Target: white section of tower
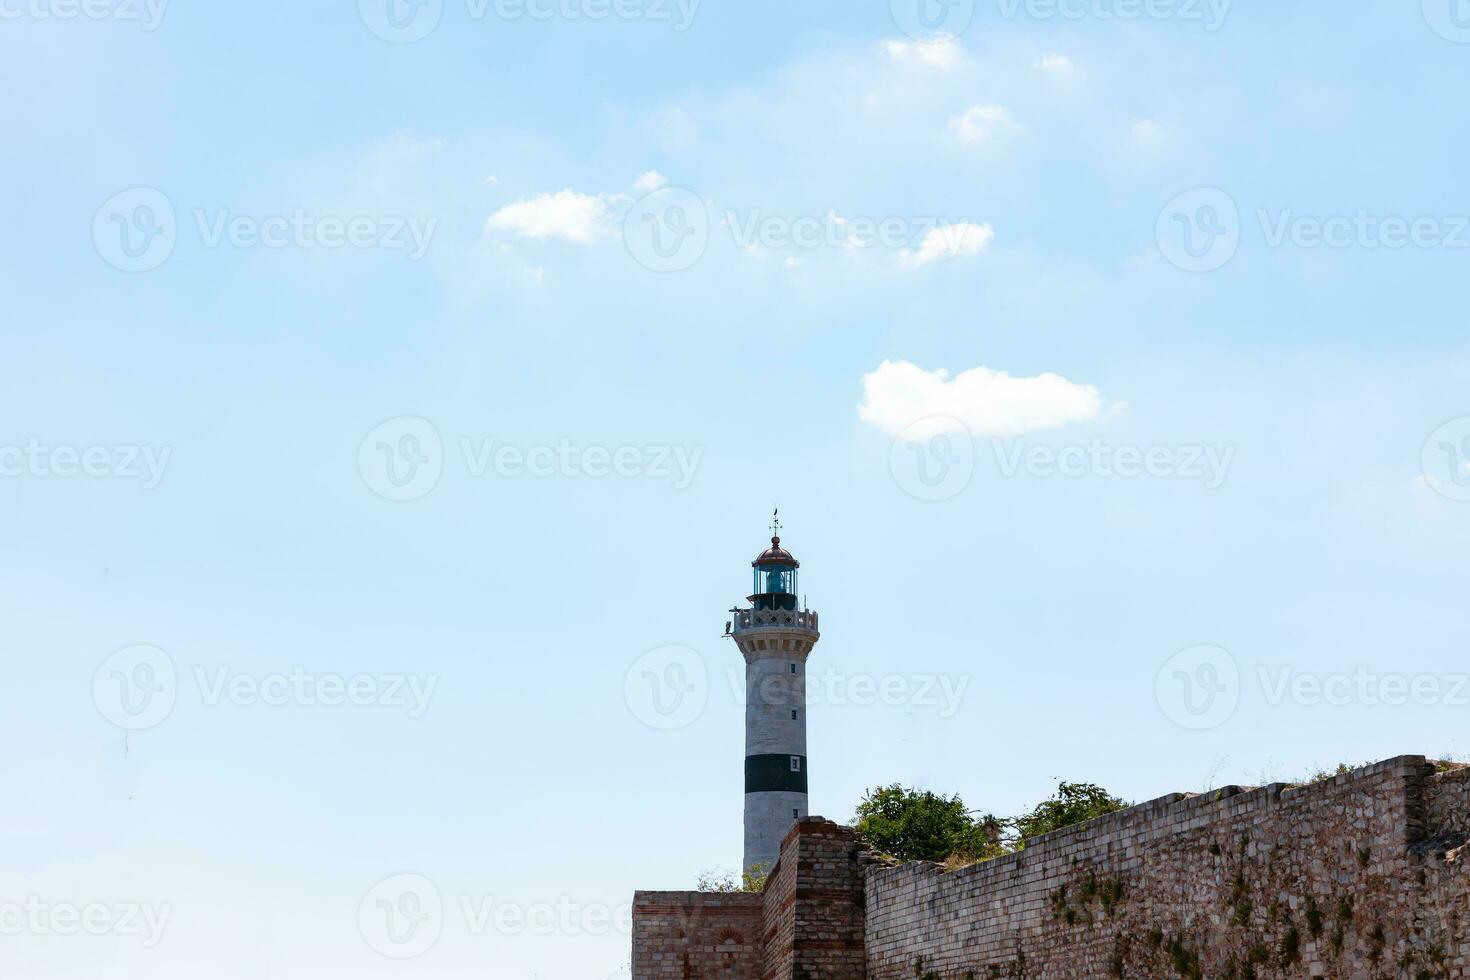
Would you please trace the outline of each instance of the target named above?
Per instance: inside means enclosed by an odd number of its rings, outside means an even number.
[[[819,638],[817,613],[805,609],[736,610],[731,631],[747,663],[746,738],[746,772],[744,870],[770,871],[778,858],[781,842],[796,820],[808,815],[806,663],[812,648]]]

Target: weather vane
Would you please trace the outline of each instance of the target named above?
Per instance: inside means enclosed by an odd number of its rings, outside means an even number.
[[[782,526],[779,517],[779,507],[777,506],[773,512],[773,520],[771,526],[773,536],[778,536]]]

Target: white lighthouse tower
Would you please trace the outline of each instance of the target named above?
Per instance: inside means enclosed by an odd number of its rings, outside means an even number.
[[[819,637],[817,614],[798,602],[797,581],[799,562],[781,546],[779,519],[773,523],[771,546],[753,561],[754,587],[749,609],[732,609],[733,618],[727,630],[739,647],[747,665],[744,839],[744,870],[769,873],[778,858],[781,842],[796,820],[808,815],[808,785],[806,679],[806,659]]]

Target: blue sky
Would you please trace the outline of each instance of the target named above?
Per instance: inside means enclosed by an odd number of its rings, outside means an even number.
[[[1470,372],[1464,311],[1467,129],[1454,106],[1470,79],[1470,13],[1443,2],[1354,4],[1180,3],[958,3],[928,31],[905,5],[628,2],[596,20],[586,4],[401,7],[420,40],[384,40],[381,4],[130,4],[0,1],[0,121],[4,383],[0,388],[0,609],[4,630],[0,972],[16,977],[604,977],[625,975],[629,937],[616,923],[636,888],[679,888],[740,860],[742,742],[738,655],[720,635],[777,503],[824,636],[812,659],[812,811],[846,821],[865,788],[901,780],[1010,814],[1081,778],[1136,800],[1408,753],[1468,754],[1463,556],[1470,541]],[[430,903],[412,940],[381,930],[408,892]],[[95,916],[96,934],[66,926],[68,910]]]

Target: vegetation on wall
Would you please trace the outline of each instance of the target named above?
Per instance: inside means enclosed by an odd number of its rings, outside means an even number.
[[[1085,822],[1127,808],[1130,804],[1108,793],[1097,785],[1085,783],[1071,783],[1063,781],[1054,796],[1042,802],[1030,813],[1016,818],[1011,822],[1015,829],[1015,850],[1024,849],[1028,841],[1048,833]]]
[[[933,793],[907,789],[895,784],[869,791],[858,806],[855,825],[869,844],[881,853],[906,861],[915,860],[941,862],[951,858],[972,861],[984,860],[1004,853],[1001,821],[992,816],[974,817],[959,796],[945,797]]]
[[[706,871],[699,874],[696,885],[696,891],[703,893],[725,894],[744,893],[759,893],[764,891],[768,876],[768,871],[764,865],[758,865],[742,875],[738,881],[731,872]]]
[[[1009,819],[971,811],[958,795],[947,797],[894,784],[869,791],[858,806],[854,825],[874,849],[902,861],[933,861],[959,867],[1025,849],[1029,842],[1044,834],[1081,823],[1126,808],[1129,804],[1094,784],[1063,782],[1052,796],[1027,813]]]

